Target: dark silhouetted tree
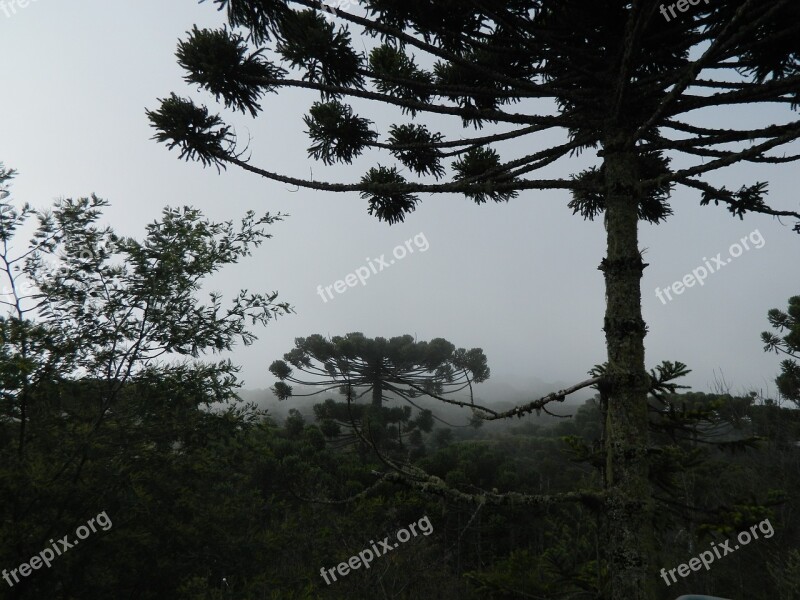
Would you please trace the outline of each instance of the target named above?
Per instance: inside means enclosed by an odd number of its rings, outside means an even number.
[[[777,309],[771,309],[768,313],[768,319],[771,326],[783,336],[768,332],[762,332],[761,337],[765,345],[764,350],[782,354],[792,357],[781,361],[781,373],[775,381],[781,395],[790,400],[800,407],[800,365],[795,361],[800,360],[800,296],[795,296],[789,299],[788,310],[784,312]]]
[[[310,0],[214,0],[227,14],[231,29],[193,29],[179,45],[176,56],[188,83],[200,86],[228,109],[259,117],[264,97],[290,87],[319,93],[304,120],[311,141],[307,155],[327,165],[349,163],[366,152],[384,157],[356,182],[325,181],[276,173],[255,163],[222,117],[173,93],[148,113],[157,140],[179,151],[180,157],[221,168],[233,165],[274,181],[329,192],[361,194],[369,213],[390,224],[402,221],[420,204],[420,194],[461,194],[473,203],[505,202],[529,190],[569,190],[571,199],[548,193],[541,198],[558,199],[586,220],[603,214],[608,250],[600,265],[606,284],[605,330],[608,362],[603,384],[609,400],[605,443],[607,490],[604,509],[611,528],[607,555],[614,600],[653,600],[657,580],[652,529],[654,514],[648,481],[648,375],[644,361],[645,323],[642,318],[640,283],[645,266],[638,243],[639,221],[659,224],[673,213],[668,201],[676,184],[698,194],[701,205],[721,205],[737,218],[753,213],[800,218],[800,213],[768,207],[765,182],[741,182],[733,190],[707,180],[710,174],[743,163],[787,164],[800,157],[772,152],[800,138],[800,122],[791,118],[800,100],[800,4],[795,0],[713,0],[664,18],[657,0],[442,0],[431,2],[367,0],[359,4],[367,12],[336,10],[334,22],[321,2]],[[534,176],[559,160],[589,150],[596,155],[596,165],[565,179]],[[401,118],[384,132],[352,109],[351,102],[377,109],[396,108]],[[475,130],[493,126],[490,133],[448,139],[438,130],[447,117]],[[764,124],[742,127],[736,109],[748,105],[769,108]],[[521,156],[501,158],[502,146],[514,139]],[[702,125],[702,116],[711,112],[730,127]]]
[[[330,424],[344,425],[351,430],[350,441],[355,442],[366,434],[370,444],[384,445],[388,440],[402,446],[402,434],[417,430],[428,432],[432,429],[434,418],[430,411],[419,406],[414,400],[422,396],[435,397],[459,406],[471,406],[475,403],[446,397],[469,389],[471,394],[472,384],[485,381],[491,373],[481,348],[459,349],[443,338],[419,342],[409,335],[390,338],[367,338],[362,333],[354,332],[328,340],[318,334],[295,340],[295,348],[270,365],[270,372],[280,379],[272,388],[280,400],[295,396],[311,396],[337,389],[347,400],[337,403],[331,399],[314,407],[318,420],[330,422],[324,428],[333,434],[340,432]],[[395,398],[420,410],[412,420],[410,406],[394,407],[383,406],[388,398]],[[297,393],[287,383],[320,388],[308,393]],[[371,401],[367,406],[356,401],[368,394]],[[390,424],[395,432],[388,438]],[[295,374],[295,370],[303,374],[304,380]]]

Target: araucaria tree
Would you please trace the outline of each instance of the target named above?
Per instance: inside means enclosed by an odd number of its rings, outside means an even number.
[[[384,439],[387,423],[398,422],[398,437],[402,435],[401,426],[406,423],[408,431],[418,428],[428,432],[432,425],[430,411],[420,408],[413,400],[421,396],[430,396],[458,406],[475,406],[471,384],[484,382],[491,373],[481,348],[459,349],[443,338],[419,342],[409,335],[395,337],[388,340],[380,337],[371,339],[358,332],[327,339],[318,334],[295,340],[295,348],[270,365],[270,372],[280,380],[272,387],[280,401],[294,396],[309,396],[336,390],[346,397],[346,402],[341,406],[328,402],[314,409],[323,420],[341,416],[342,423],[351,424],[357,436],[373,444]],[[420,413],[414,421],[410,421],[410,413],[389,409],[383,405],[390,397],[420,409]],[[319,388],[313,392],[297,394],[286,382]],[[470,403],[445,396],[467,390],[470,394]],[[368,407],[358,404],[358,400],[368,394],[371,401]],[[303,374],[299,378],[295,370]]]
[[[769,332],[762,332],[761,337],[765,345],[764,350],[783,354],[790,357],[781,362],[781,373],[775,380],[779,393],[785,398],[793,402],[800,408],[800,366],[796,359],[800,359],[800,296],[790,297],[787,312],[776,309],[770,309],[768,313],[768,320],[771,326],[779,333],[786,333],[782,336]]]
[[[359,193],[374,216],[390,224],[401,221],[420,204],[420,194],[460,194],[477,203],[506,201],[537,190],[570,190],[569,208],[587,220],[604,213],[608,252],[599,265],[605,276],[607,300],[604,328],[607,344],[607,367],[601,384],[609,398],[605,440],[607,492],[604,509],[611,533],[608,561],[613,599],[654,599],[655,571],[652,537],[653,510],[648,485],[647,395],[650,382],[644,363],[645,324],[641,315],[640,282],[644,267],[638,244],[638,221],[659,224],[673,214],[668,199],[677,185],[697,194],[701,205],[722,205],[737,218],[751,212],[800,218],[797,212],[771,209],[765,202],[766,182],[739,182],[733,190],[708,182],[706,175],[740,163],[790,163],[800,157],[773,153],[800,137],[800,123],[792,117],[800,99],[800,4],[795,0],[724,0],[667,6],[663,15],[658,0],[458,0],[364,0],[347,12],[310,0],[214,0],[227,14],[231,29],[193,29],[178,46],[177,57],[189,83],[198,84],[228,108],[258,117],[264,95],[292,86],[320,94],[304,119],[310,140],[308,155],[327,164],[348,163],[366,151],[395,161],[414,178],[407,180],[396,166],[374,166],[357,182],[311,181],[257,167],[220,116],[173,93],[148,115],[158,140],[180,150],[180,157],[221,168],[233,165],[275,181],[328,192]],[[765,124],[753,128],[704,126],[700,117],[711,109],[722,118],[726,111],[750,104],[765,108]],[[596,165],[567,179],[536,179],[533,174],[582,150],[595,152]],[[398,109],[399,122],[379,132],[368,118],[355,114],[349,103],[356,98]],[[435,127],[447,117],[458,119],[465,128],[496,128],[485,134],[448,140]],[[513,139],[523,156],[501,158],[500,147]],[[538,136],[563,131],[562,144],[544,147]],[[368,46],[350,36],[352,31],[365,36]],[[670,166],[679,156],[681,168]]]

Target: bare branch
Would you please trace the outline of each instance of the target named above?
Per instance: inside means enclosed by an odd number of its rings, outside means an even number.
[[[486,420],[494,420],[516,416],[520,418],[524,415],[540,409],[544,409],[545,405],[554,401],[563,402],[566,396],[584,388],[601,383],[602,377],[595,377],[559,391],[546,395],[539,399],[518,407],[494,415],[490,417],[478,416]]]

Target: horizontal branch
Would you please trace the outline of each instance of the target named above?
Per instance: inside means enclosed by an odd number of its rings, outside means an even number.
[[[757,157],[764,152],[780,145],[792,142],[800,137],[800,122],[794,122],[792,127],[785,134],[756,145],[726,157],[718,159],[709,163],[678,171],[652,179],[641,182],[642,187],[659,187],[667,183],[691,176],[712,171],[731,165],[749,158]]]
[[[793,162],[800,160],[800,155],[790,155],[788,156],[775,157],[773,156],[761,156],[741,159],[742,162],[776,164],[783,164]],[[699,148],[689,149],[681,149],[681,152],[692,155],[703,157],[718,158],[722,158],[734,155],[737,152],[731,151],[725,151]]]
[[[371,184],[360,183],[356,184],[340,184],[325,182],[318,182],[282,175],[255,167],[225,152],[216,152],[214,155],[219,161],[236,165],[243,169],[278,182],[310,189],[337,192],[368,192],[415,193],[419,192],[438,193],[460,193],[493,192],[534,189],[563,189],[567,190],[586,189],[590,186],[578,181],[561,179],[549,180],[516,180],[506,183],[489,182],[478,184],[466,184],[462,182],[439,184],[406,183],[401,185]]]
[[[791,98],[781,98],[787,94],[796,94],[800,81],[800,74],[760,84],[752,89],[744,89],[705,96],[682,95],[674,111],[669,112],[671,116],[699,109],[724,105],[749,104],[756,102],[777,102],[782,101],[797,102]]]
[[[676,150],[695,147],[704,147],[757,139],[773,138],[795,129],[800,121],[779,125],[774,125],[762,128],[750,130],[724,130],[700,128],[677,122],[669,122],[668,127],[691,134],[697,137],[676,140],[664,139],[652,143],[644,144],[638,147],[644,151],[650,151],[667,149]]]
[[[465,408],[473,408],[471,409],[482,411],[492,415],[499,414],[495,411],[483,406],[474,404],[474,402],[467,402],[445,398],[439,395],[429,391],[419,386],[413,384],[407,381],[402,381],[403,384],[425,395],[443,402],[449,404]]]
[[[520,124],[544,124],[551,123],[550,127],[561,126],[567,127],[563,117],[537,116],[514,113],[508,113],[498,110],[494,110],[437,105],[419,101],[400,98],[396,96],[348,87],[330,85],[312,81],[280,78],[250,77],[246,82],[268,88],[278,86],[310,89],[330,94],[362,98],[402,107],[413,111],[456,116],[466,120],[482,120]]]
[[[600,383],[602,377],[594,377],[564,389],[547,395],[521,406],[500,413],[496,413],[491,417],[480,416],[485,420],[494,420],[516,416],[520,418],[525,414],[528,414],[534,411],[543,409],[549,403],[554,401],[563,402],[566,396],[571,394],[581,389]]]
[[[549,507],[568,502],[580,502],[592,507],[601,506],[605,500],[605,494],[601,491],[582,491],[548,495],[532,495],[515,492],[500,493],[483,491],[477,494],[471,494],[448,486],[441,478],[430,475],[417,475],[413,479],[396,472],[381,473],[372,471],[384,481],[405,485],[424,493],[440,496],[457,503],[474,504],[487,504],[501,506],[522,506]]]
[[[705,182],[687,177],[682,177],[675,180],[679,184],[705,192],[711,195],[713,199],[730,204],[734,204],[735,200],[725,198],[726,193],[719,189]],[[747,211],[779,217],[792,217],[800,220],[800,213],[792,211],[775,210],[766,206],[761,207],[747,208]],[[726,195],[730,195],[729,191]]]
[[[565,397],[581,389],[597,384],[601,381],[602,377],[594,377],[559,391],[547,395],[526,404],[501,412],[477,404],[445,398],[418,386],[403,382],[410,387],[430,397],[455,406],[474,409],[478,418],[489,421],[512,417],[516,416],[520,418],[525,414],[538,410],[546,410],[545,407],[548,403],[556,401],[562,402]]]
[[[549,129],[553,125],[532,125],[515,130],[509,132],[458,140],[399,144],[389,144],[377,142],[368,143],[368,147],[373,147],[391,150],[422,149],[434,149],[468,147],[477,147],[482,145],[504,141],[521,137],[527,134],[542,131]]]

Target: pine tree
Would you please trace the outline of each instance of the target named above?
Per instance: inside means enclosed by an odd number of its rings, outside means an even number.
[[[770,332],[762,332],[761,337],[765,345],[764,350],[784,354],[790,357],[781,362],[781,373],[775,380],[778,390],[782,396],[800,406],[800,366],[795,359],[800,359],[800,296],[790,297],[788,308],[786,312],[775,309],[768,310],[768,319],[771,326],[779,333],[786,333],[782,337]]]
[[[608,357],[602,385],[608,400],[605,449],[608,492],[604,507],[612,534],[608,554],[613,599],[652,600],[656,580],[651,530],[654,516],[648,485],[647,397],[650,381],[644,362],[645,323],[642,318],[640,282],[645,266],[638,245],[638,222],[663,223],[673,212],[667,200],[677,185],[698,194],[701,205],[722,205],[736,218],[752,212],[800,219],[798,212],[772,209],[766,202],[767,183],[753,181],[733,190],[710,183],[704,176],[741,163],[791,163],[799,158],[770,152],[800,138],[800,122],[789,117],[800,101],[800,5],[794,0],[727,0],[663,6],[656,0],[435,0],[367,0],[347,11],[312,0],[214,0],[226,12],[232,29],[193,29],[178,46],[177,57],[189,83],[198,84],[227,108],[258,117],[264,95],[298,87],[320,94],[304,119],[310,139],[309,156],[326,164],[349,163],[366,151],[384,152],[414,176],[407,180],[396,166],[376,165],[357,182],[312,181],[259,168],[221,117],[175,93],[162,100],[159,109],[147,111],[157,140],[181,151],[179,157],[221,169],[233,165],[275,181],[328,192],[361,194],[370,214],[390,224],[400,222],[420,204],[420,194],[457,193],[476,203],[509,201],[527,190],[570,190],[569,208],[587,220],[604,214],[608,252],[599,265],[605,276],[607,305],[604,323]],[[696,117],[709,108],[724,116],[740,105],[770,106],[770,124],[751,128],[702,126]],[[537,179],[531,176],[562,158],[593,150],[598,164],[569,178]],[[349,103],[355,98],[398,109],[404,118],[381,135],[368,118],[355,114]],[[449,140],[434,127],[448,115],[477,130],[492,125],[492,133]],[[529,154],[502,160],[498,148],[510,139],[530,144]],[[556,131],[564,132],[564,142],[555,146],[540,140]],[[359,31],[371,45],[362,53],[350,33]],[[598,384],[590,379],[572,389]],[[687,166],[671,167],[674,157]]]
[[[311,396],[337,389],[347,400],[336,404],[331,398],[315,406],[315,414],[321,421],[341,424],[352,431],[343,441],[361,441],[368,445],[386,446],[388,425],[395,422],[397,443],[402,447],[402,433],[417,430],[428,432],[434,427],[431,411],[418,405],[415,400],[426,395],[459,406],[470,406],[475,403],[444,396],[469,390],[472,401],[472,384],[484,382],[490,375],[487,359],[480,348],[459,349],[441,337],[428,342],[417,341],[411,334],[388,339],[382,337],[368,338],[359,331],[327,339],[318,334],[295,339],[295,348],[271,364],[269,371],[280,380],[272,387],[280,401],[295,396]],[[286,382],[320,389],[307,393],[298,393]],[[388,398],[394,398],[407,405],[398,407],[385,407]],[[369,406],[357,401],[369,393]],[[411,420],[411,406],[420,412]]]

